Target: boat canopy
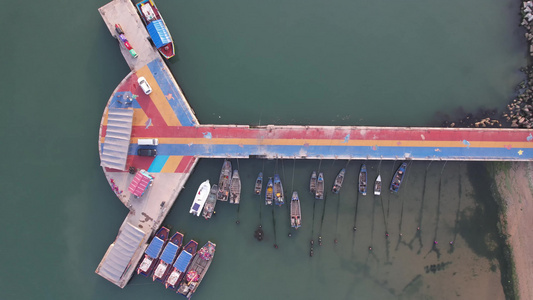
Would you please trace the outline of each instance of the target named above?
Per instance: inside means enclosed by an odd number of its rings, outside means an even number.
[[[164,242],[163,240],[156,236],[149,245],[145,252],[146,254],[152,258],[158,258],[159,255],[163,246]]]
[[[168,243],[163,252],[161,256],[161,260],[170,265],[175,257],[175,256],[178,249],[178,246],[172,243]]]
[[[155,20],[147,25],[147,29],[157,49],[163,46],[172,42],[172,40],[169,32],[162,20]]]
[[[128,189],[133,195],[137,197],[141,197],[147,188],[150,183],[152,182],[153,178],[151,175],[144,170],[139,170],[141,171],[137,172],[130,185]]]
[[[193,255],[186,251],[183,251],[178,257],[178,258],[174,264],[173,266],[178,270],[181,272],[185,272],[186,269]]]

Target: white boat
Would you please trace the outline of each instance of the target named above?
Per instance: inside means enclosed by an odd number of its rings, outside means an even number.
[[[380,196],[382,187],[381,177],[382,176],[378,175],[375,181],[374,190],[374,195]]]
[[[209,180],[207,180],[201,184],[197,192],[193,202],[191,206],[190,213],[199,217],[201,213],[211,189],[211,188]]]

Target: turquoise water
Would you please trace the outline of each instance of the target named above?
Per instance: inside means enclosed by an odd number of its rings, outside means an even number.
[[[452,113],[458,109],[503,108],[521,77],[517,70],[525,63],[525,47],[516,17],[519,3],[492,1],[417,2],[311,1],[260,2],[256,1],[162,1],[157,2],[177,44],[178,55],[169,64],[201,123],[367,125],[434,125],[436,113]],[[483,193],[489,183],[482,165],[435,162],[431,164],[419,162],[410,166],[409,176],[399,195],[385,194],[381,200],[370,196],[360,197],[357,207],[357,233],[353,234],[356,200],[354,181],[360,162],[349,162],[347,180],[340,197],[333,196],[315,205],[306,192],[309,173],[319,167],[326,172],[327,188],[346,161],[327,161],[277,162],[277,169],[283,178],[287,195],[296,188],[302,196],[303,227],[289,239],[287,206],[273,211],[263,206],[259,217],[259,200],[249,196],[258,171],[264,167],[262,160],[239,160],[244,192],[241,208],[219,203],[216,218],[209,223],[183,213],[201,181],[217,178],[222,161],[202,159],[165,222],[202,243],[210,239],[219,245],[214,263],[197,294],[197,299],[346,298],[374,299],[417,298],[448,299],[456,295],[480,299],[503,295],[498,262],[500,247],[497,241],[491,194]],[[93,273],[128,212],[110,190],[100,167],[97,149],[98,128],[103,109],[113,89],[129,71],[96,9],[107,2],[74,1],[58,3],[5,2],[1,20],[6,29],[0,49],[1,80],[4,91],[0,121],[1,154],[3,175],[0,225],[2,229],[0,299],[139,299],[148,297],[169,298],[177,296],[144,277],[135,277],[123,291]],[[266,238],[261,243],[253,240],[253,232],[260,222],[264,226]],[[383,162],[378,169],[389,179],[397,162]],[[314,256],[309,258],[309,239],[316,240],[320,231],[324,245],[314,247]],[[276,161],[265,161],[265,176],[276,172]],[[444,270],[426,273],[425,266],[446,263]],[[379,162],[367,162],[371,176],[376,176]],[[435,236],[439,242],[438,251],[431,251]],[[420,241],[415,229],[421,222]],[[447,243],[453,239],[455,243],[454,252]]]

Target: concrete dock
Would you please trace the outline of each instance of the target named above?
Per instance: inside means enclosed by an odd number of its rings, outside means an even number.
[[[132,58],[124,47],[120,48],[132,72],[125,77],[112,94],[105,108],[100,126],[99,147],[101,162],[106,178],[119,199],[128,207],[130,211],[120,229],[116,240],[108,249],[95,272],[122,288],[128,283],[150,238],[161,224],[184,185],[199,158],[246,158],[253,156],[269,158],[328,159],[367,160],[371,159],[398,160],[440,160],[525,161],[533,159],[533,130],[517,129],[476,129],[403,127],[309,126],[281,126],[273,125],[254,127],[243,125],[200,125],[193,111],[171,73],[157,51],[147,39],[148,34],[132,3],[126,0],[115,0],[98,9],[112,35],[116,36],[114,25],[120,24],[131,44],[138,53],[138,58]],[[147,170],[155,176],[153,184],[141,198],[135,198],[126,190],[134,175],[128,172],[130,167]],[[157,157],[142,157],[137,155],[138,138],[158,138]],[[137,83],[137,78],[143,76],[154,90],[150,95],[145,95]]]

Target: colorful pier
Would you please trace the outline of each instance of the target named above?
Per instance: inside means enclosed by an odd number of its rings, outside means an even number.
[[[533,130],[515,129],[465,129],[453,128],[322,126],[291,126],[201,125],[167,66],[147,39],[148,35],[130,0],[114,0],[99,10],[112,35],[116,37],[115,24],[120,24],[139,56],[134,59],[121,45],[121,50],[132,72],[125,77],[112,94],[105,108],[100,127],[99,142],[99,152],[104,172],[114,192],[130,211],[116,237],[95,272],[122,288],[127,284],[145,249],[149,239],[160,225],[180,192],[199,158],[240,158],[259,157],[263,158],[334,159],[369,160],[373,159],[394,160],[436,160],[525,161],[533,159]],[[155,177],[152,184],[141,198],[135,198],[127,189],[134,176],[128,172],[130,167],[146,170]],[[137,155],[137,141],[142,138],[158,138],[157,157],[142,157]],[[145,77],[154,91],[149,95],[145,95],[137,83],[138,77]]]

